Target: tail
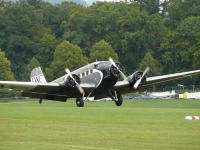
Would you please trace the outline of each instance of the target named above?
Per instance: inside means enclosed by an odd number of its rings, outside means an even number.
[[[42,83],[46,83],[46,80],[42,71],[40,67],[38,67],[36,68],[31,71],[31,75],[30,78],[31,82]]]

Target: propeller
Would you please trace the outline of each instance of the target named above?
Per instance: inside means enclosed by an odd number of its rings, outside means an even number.
[[[73,80],[75,83],[77,88],[82,95],[85,93],[83,89],[81,87],[76,81],[73,77],[69,69],[67,67],[65,70],[68,75],[69,75],[72,80],[73,78]]]
[[[138,89],[137,88],[141,82],[145,74],[148,72],[149,68],[148,66],[143,73],[144,74],[140,77],[139,81],[138,79],[134,85],[134,89]]]
[[[111,64],[115,66],[119,72],[121,77],[125,80],[128,78],[124,75],[124,74],[118,67],[112,59],[110,56],[108,59],[111,63]]]

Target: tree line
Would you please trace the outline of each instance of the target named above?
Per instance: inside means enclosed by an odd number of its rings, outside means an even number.
[[[91,6],[87,7],[70,2],[64,2],[56,5],[40,0],[20,0],[15,2],[0,2],[0,67],[1,65],[0,76],[1,80],[8,80],[5,76],[9,71],[11,76],[9,80],[17,80],[29,81],[30,70],[34,67],[41,66],[48,81],[52,80],[64,74],[64,70],[67,66],[71,71],[91,62],[98,60],[106,60],[109,56],[118,61],[125,67],[126,73],[128,75],[139,69],[143,71],[147,65],[151,68],[149,72],[148,76],[158,75],[191,70],[200,68],[199,58],[200,54],[200,0],[167,0],[163,1],[155,0],[136,0],[129,2],[94,2]]]

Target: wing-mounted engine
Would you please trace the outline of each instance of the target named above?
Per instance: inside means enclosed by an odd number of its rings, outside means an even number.
[[[143,76],[143,72],[141,71],[137,71],[135,72],[130,76],[128,77],[129,85],[130,87],[134,87],[133,86],[137,81],[141,79],[141,81],[139,85],[141,85],[145,83],[146,81],[146,75]],[[142,80],[141,78],[142,76]]]
[[[76,84],[77,82],[80,86],[80,76],[79,78],[76,74],[72,74],[72,77],[74,78],[72,78],[69,76],[66,77],[65,81],[64,81],[67,87],[70,88],[76,88]]]
[[[70,88],[77,88],[77,89],[80,93],[80,94],[84,95],[85,92],[84,91],[81,87],[80,84],[80,78],[75,74],[71,74],[70,70],[67,68],[65,70],[67,74],[66,77],[64,81],[67,87],[68,86]]]

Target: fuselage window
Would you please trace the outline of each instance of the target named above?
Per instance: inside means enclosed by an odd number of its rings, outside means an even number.
[[[98,67],[98,65],[96,64],[94,64],[94,69],[97,69]]]
[[[90,72],[93,73],[93,69],[91,69]]]
[[[89,75],[89,71],[86,71],[86,75]]]
[[[85,75],[85,73],[82,73],[82,77],[86,76]]]

